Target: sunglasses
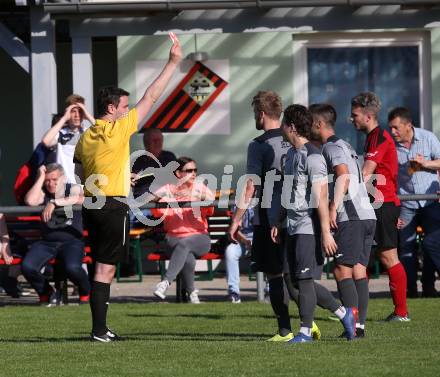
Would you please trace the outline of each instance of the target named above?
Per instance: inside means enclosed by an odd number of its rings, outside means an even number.
[[[187,173],[197,173],[198,169],[197,171],[197,168],[193,168],[195,169],[189,169],[181,170],[182,172]]]

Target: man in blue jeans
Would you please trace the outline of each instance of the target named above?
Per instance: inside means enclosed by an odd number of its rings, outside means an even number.
[[[398,194],[436,194],[439,190],[438,170],[440,169],[440,142],[432,132],[422,129],[413,126],[411,114],[409,110],[403,107],[399,107],[392,110],[388,116],[389,127],[396,144],[399,168],[398,175]],[[398,225],[399,231],[399,257],[406,270],[408,281],[408,294],[417,293],[416,240],[416,231],[417,225],[422,225],[424,232],[424,237],[422,245],[425,256],[431,260],[436,270],[440,272],[440,204],[437,200],[402,201]],[[434,282],[422,281],[424,292],[429,286],[432,290]]]
[[[228,291],[231,302],[235,304],[241,303],[239,283],[240,285],[240,280],[239,259],[243,256],[247,255],[251,250],[253,234],[253,227],[252,223],[254,215],[254,211],[253,208],[248,208],[242,218],[242,223],[239,231],[237,234],[238,243],[230,243],[225,250],[225,257]]]
[[[80,303],[89,303],[90,285],[87,274],[82,267],[82,259],[84,255],[83,229],[81,212],[73,210],[73,216],[69,217],[63,212],[59,213],[53,210],[57,207],[67,206],[75,204],[82,204],[83,200],[82,190],[80,185],[65,184],[65,176],[63,168],[60,164],[54,163],[39,168],[39,174],[34,184],[26,195],[24,200],[27,205],[32,206],[45,205],[41,217],[42,221],[41,226],[42,240],[34,243],[22,262],[22,273],[39,295],[40,304],[51,306],[54,302],[54,291],[42,271],[51,259],[56,258],[61,262],[67,276],[79,289]]]

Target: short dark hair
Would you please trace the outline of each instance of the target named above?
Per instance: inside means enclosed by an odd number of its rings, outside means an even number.
[[[180,171],[181,171],[185,165],[191,162],[192,162],[196,163],[194,159],[193,159],[189,157],[184,156],[177,158],[177,160],[176,160],[179,165],[180,166],[176,169]]]
[[[351,107],[359,107],[375,115],[376,117],[379,112],[381,108],[381,102],[379,97],[375,93],[371,92],[363,92],[352,98],[351,103]]]
[[[396,107],[389,112],[388,117],[388,123],[398,117],[407,122],[408,123],[412,123],[412,116],[410,110],[405,107]]]
[[[113,86],[108,86],[100,89],[98,93],[97,100],[97,117],[101,117],[107,114],[107,109],[110,104],[114,105],[116,108],[119,104],[121,96],[129,96],[129,92],[117,87]]]
[[[312,116],[316,116],[320,117],[329,125],[333,128],[335,127],[336,120],[337,118],[337,114],[335,109],[332,105],[324,103],[319,103],[321,104],[313,104],[309,106],[309,109],[312,114]]]
[[[298,104],[294,104],[287,107],[284,111],[284,116],[283,120],[285,124],[295,126],[296,131],[299,135],[308,139],[310,138],[311,129],[313,122],[313,118],[311,112],[305,106]]]
[[[261,111],[265,113],[269,117],[273,119],[279,119],[283,110],[282,101],[280,96],[276,92],[272,91],[260,91],[252,98],[252,105],[257,111]]]

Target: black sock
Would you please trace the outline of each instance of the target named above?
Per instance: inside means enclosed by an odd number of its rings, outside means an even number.
[[[314,281],[311,279],[298,280],[299,294],[299,310],[301,323],[301,327],[312,328],[313,321],[316,304],[317,301],[315,292]]]
[[[298,307],[299,297],[299,293],[298,289],[293,283],[291,279],[291,275],[289,274],[284,274],[284,279],[285,285],[287,289],[288,295],[292,301],[294,301],[297,305]]]
[[[356,287],[353,279],[351,278],[347,278],[337,282],[338,289],[341,299],[342,302],[345,307],[352,307],[357,308],[358,306],[358,297]]]
[[[92,283],[90,298],[90,305],[92,316],[92,332],[96,335],[100,336],[105,334],[107,330],[106,321],[108,305],[110,294],[110,284],[94,281]]]
[[[314,285],[317,299],[317,305],[324,309],[331,311],[333,314],[340,306],[340,305],[329,290],[323,286],[315,282],[314,281]]]
[[[269,294],[272,308],[277,319],[279,330],[279,335],[284,336],[291,332],[290,317],[289,318],[288,306],[285,302],[284,296],[284,285],[282,277],[277,277],[269,280]]]
[[[358,295],[358,322],[362,325],[364,325],[366,320],[368,306],[369,296],[368,279],[366,278],[362,278],[364,279],[355,280],[355,283]]]

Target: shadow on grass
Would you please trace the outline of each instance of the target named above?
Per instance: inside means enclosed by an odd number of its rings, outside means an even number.
[[[258,315],[252,314],[234,314],[226,315],[210,314],[196,313],[192,314],[184,313],[163,314],[149,313],[145,313],[141,314],[126,314],[126,316],[136,318],[175,318],[179,317],[184,318],[200,318],[216,320],[226,320],[232,318],[239,318],[262,319],[271,319],[275,320],[275,316],[270,314],[262,314]],[[316,317],[315,319],[327,321],[331,320],[327,317]],[[290,315],[290,319],[299,319],[299,315]]]
[[[258,318],[263,319],[275,319],[274,315],[255,315],[235,314],[227,315],[213,314],[195,313],[191,314],[185,313],[162,314],[152,313],[145,313],[141,314],[127,314],[128,317],[139,318],[175,318],[179,317],[184,318],[201,318],[206,319],[219,320],[231,318],[250,318],[254,319]],[[293,318],[298,318],[298,316],[293,316]]]
[[[126,339],[137,340],[171,341],[199,341],[220,342],[231,341],[231,340],[244,342],[261,341],[270,337],[270,334],[254,333],[168,333],[156,332],[158,333],[150,332],[131,333]]]
[[[183,341],[181,342],[192,341],[215,342],[253,342],[266,343],[267,338],[268,339],[273,336],[273,334],[267,333],[171,333],[165,333],[142,332],[138,333],[132,333],[125,337],[124,340],[137,341],[154,341],[167,342],[171,341],[176,342]],[[322,338],[320,342],[323,341],[330,343],[345,343],[347,340],[338,336],[327,336]],[[269,344],[274,342],[267,342]]]
[[[196,319],[199,318],[217,320],[226,320],[229,318],[239,318],[262,319],[275,319],[275,316],[270,314],[262,314],[258,315],[252,314],[235,314],[235,313],[228,315],[211,314],[197,313],[192,314],[184,313],[162,314],[152,313],[143,313],[141,314],[126,314],[126,316],[134,318],[192,318]],[[316,315],[314,319],[318,321],[333,322],[339,323],[339,319],[333,316],[329,312],[329,315],[317,316]],[[299,314],[290,314],[290,318],[293,320],[299,320]],[[367,319],[368,322],[371,319]]]
[[[153,332],[138,332],[126,335],[122,335],[122,341],[118,342],[111,342],[117,344],[129,341],[154,341],[167,342],[171,341],[176,342],[198,341],[211,342],[229,342],[232,340],[236,342],[264,342],[274,334],[262,333],[203,333]],[[58,338],[52,337],[27,337],[9,339],[7,338],[0,339],[0,344],[5,343],[15,344],[26,343],[42,344],[46,343],[50,344],[65,343],[91,343],[89,336],[80,336],[62,337]],[[324,336],[320,342],[346,342],[346,340],[337,336]]]
[[[218,320],[227,318],[227,317],[223,315],[211,314],[202,314],[198,313],[192,314],[181,314],[177,313],[173,314],[166,315],[168,314],[162,314],[146,313],[144,314],[127,314],[128,317],[139,318],[143,318],[147,317],[152,318],[165,318],[163,317],[172,318],[180,317],[185,318],[200,318]]]
[[[143,333],[136,333],[123,336],[121,342],[111,342],[114,343],[123,343],[129,341],[161,341],[165,342],[174,341],[199,341],[222,342],[231,341],[231,340],[243,342],[261,341],[271,336],[267,334],[257,334],[217,333],[202,333],[198,334],[190,333],[165,333],[145,332]],[[52,337],[28,337],[8,339],[3,338],[0,340],[0,344],[5,343],[3,344],[9,343],[13,344],[26,343],[44,344],[45,343],[65,343],[76,342],[91,343],[89,336],[80,336],[76,337],[62,337],[58,338]]]
[[[0,344],[3,343],[55,343],[78,342],[90,342],[90,338],[87,336],[80,336],[76,337],[66,337],[62,338],[46,337],[40,337],[18,338],[10,339],[0,338]]]

